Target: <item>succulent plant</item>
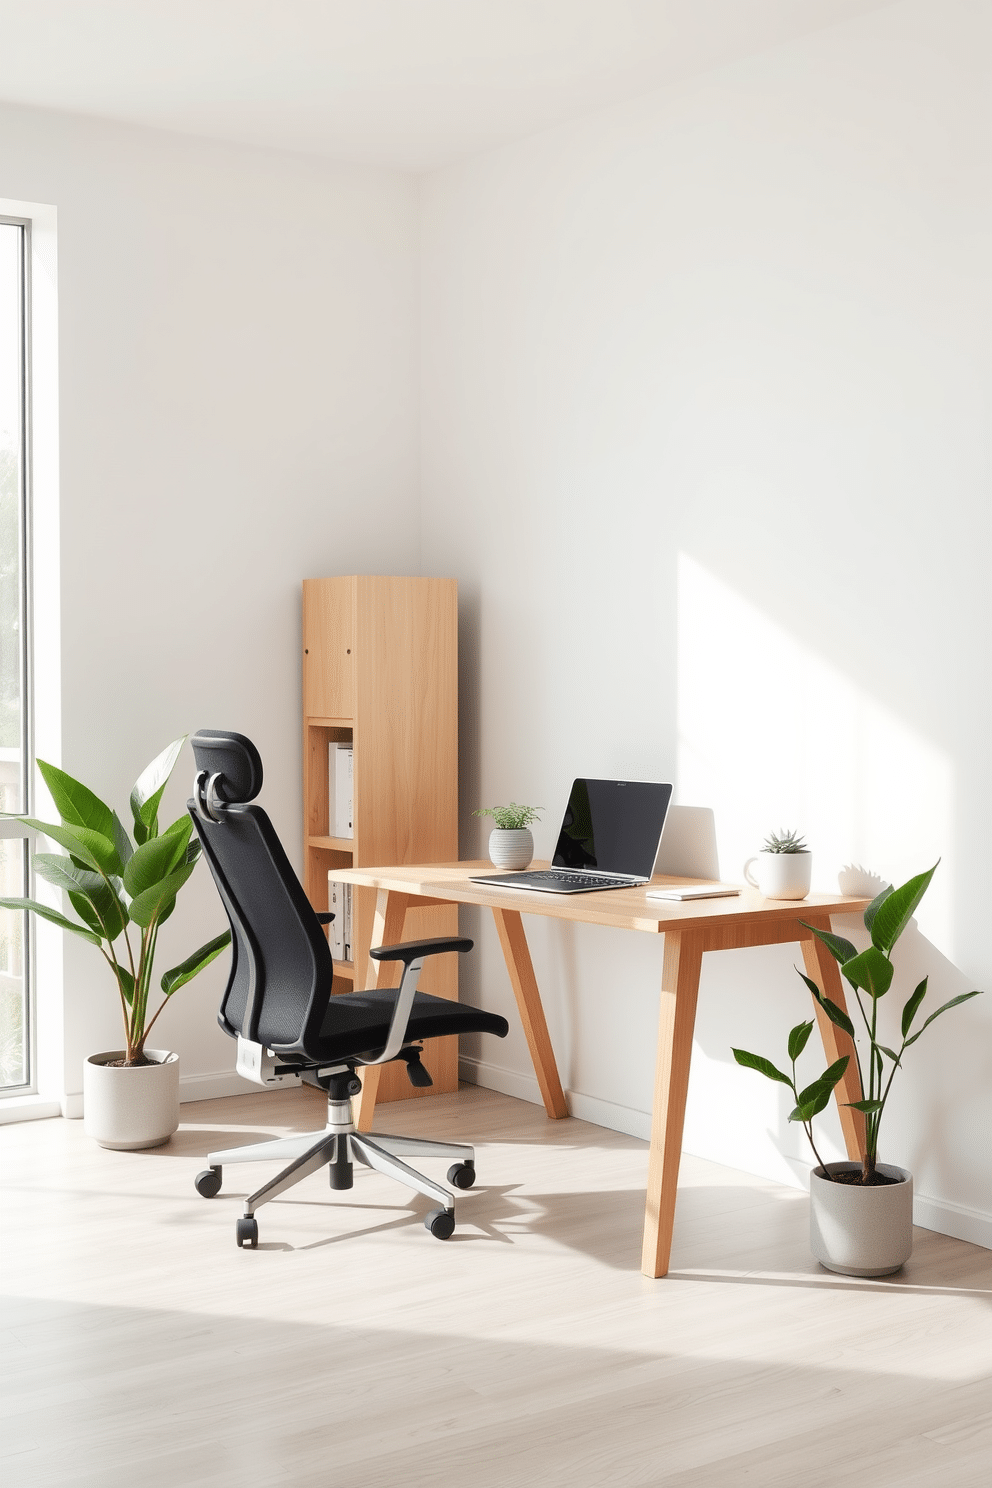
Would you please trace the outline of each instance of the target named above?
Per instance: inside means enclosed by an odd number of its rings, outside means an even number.
[[[781,829],[777,832],[771,832],[764,843],[762,851],[777,854],[793,854],[809,852],[809,850],[802,836],[794,830]]]

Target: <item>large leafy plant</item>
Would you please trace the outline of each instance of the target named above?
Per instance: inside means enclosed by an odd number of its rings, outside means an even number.
[[[871,1186],[876,1180],[876,1168],[880,1124],[896,1070],[902,1067],[903,1056],[935,1019],[949,1009],[980,994],[978,989],[954,997],[931,1013],[914,1033],[913,1026],[927,992],[928,980],[925,976],[902,1007],[898,1049],[881,1042],[879,1035],[879,1003],[893,985],[892,951],[923,897],[936,870],[937,865],[896,889],[889,885],[868,905],[863,920],[871,938],[870,947],[860,952],[849,940],[812,926],[805,926],[827,947],[852,990],[867,1038],[867,1067],[858,1043],[860,1032],[846,1012],[822,994],[813,979],[799,972],[813,997],[828,1018],[853,1039],[863,1099],[848,1104],[865,1116],[865,1151],[860,1181]],[[824,1109],[850,1061],[847,1054],[833,1064],[816,1080],[800,1091],[797,1086],[796,1064],[814,1027],[812,1021],[795,1026],[790,1032],[788,1050],[793,1069],[791,1078],[765,1058],[734,1048],[735,1061],[791,1088],[797,1102],[788,1119],[802,1123],[818,1163],[828,1178],[837,1178],[818,1155],[813,1138],[812,1119]]]
[[[24,815],[13,817],[64,848],[67,854],[37,853],[33,861],[36,874],[67,894],[78,921],[31,898],[0,898],[1,907],[28,910],[98,947],[113,973],[120,999],[126,1039],[125,1065],[145,1063],[144,1048],[149,1032],[171,996],[210,963],[230,941],[229,930],[207,943],[159,979],[163,999],[150,1019],[148,1014],[158,931],[175,909],[177,894],[192,874],[201,849],[198,839],[191,839],[192,819],[185,815],[160,832],[157,809],[186,738],[175,740],[146,767],[130,792],[133,843],[116,812],[71,775],[39,759],[38,767],[61,819],[59,826]]]

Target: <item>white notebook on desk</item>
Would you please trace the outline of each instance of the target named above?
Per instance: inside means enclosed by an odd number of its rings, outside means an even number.
[[[738,896],[741,892],[738,886],[713,883],[703,884],[657,886],[646,891],[646,897],[650,899],[677,902],[708,898]]]

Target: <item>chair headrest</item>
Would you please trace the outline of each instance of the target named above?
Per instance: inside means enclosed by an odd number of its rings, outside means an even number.
[[[214,788],[218,797],[227,804],[249,802],[256,797],[262,787],[263,773],[261,758],[254,744],[245,736],[224,730],[204,729],[194,734],[190,740],[198,772],[206,772],[208,779],[216,777]]]

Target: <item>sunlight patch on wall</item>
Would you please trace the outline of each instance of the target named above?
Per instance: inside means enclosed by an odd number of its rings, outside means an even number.
[[[743,865],[774,827],[801,829],[814,855],[813,887],[836,892],[838,869],[854,862],[898,883],[944,858],[918,917],[922,931],[950,958],[952,880],[953,772],[948,755],[823,656],[804,634],[808,622],[802,611],[785,627],[683,552],[678,559],[678,799],[682,804],[711,806],[715,813],[721,877],[741,882]]]

